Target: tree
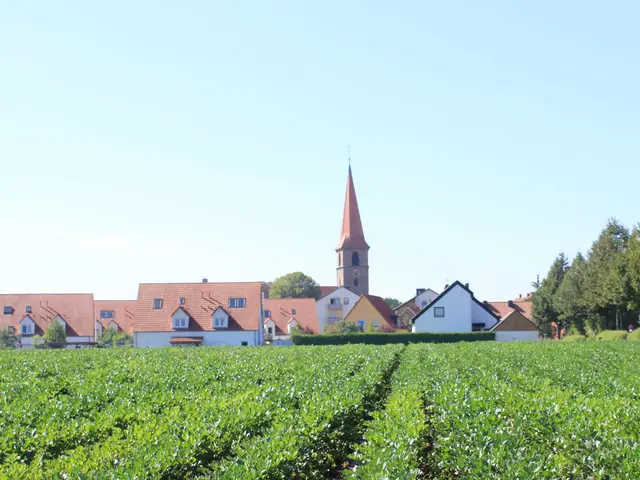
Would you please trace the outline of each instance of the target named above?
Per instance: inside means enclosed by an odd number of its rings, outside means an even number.
[[[535,322],[540,329],[547,334],[551,333],[553,323],[558,324],[558,334],[560,334],[561,322],[559,318],[559,314],[554,305],[554,297],[563,281],[567,265],[567,259],[563,252],[556,257],[546,277],[542,282],[536,294],[533,298],[533,304],[532,315]]]
[[[277,278],[271,285],[269,291],[269,298],[275,299],[278,298],[313,298],[318,299],[320,296],[320,288],[317,282],[310,277],[301,272],[294,272]]]
[[[66,336],[65,327],[57,321],[54,321],[47,329],[44,335],[44,340],[46,344],[61,345],[66,344]]]
[[[97,346],[101,348],[129,346],[133,345],[133,338],[127,333],[123,331],[119,332],[114,328],[106,328],[102,335],[97,342]]]
[[[389,297],[383,299],[389,305],[391,309],[394,309],[401,305],[401,303],[398,299]]]
[[[626,262],[627,284],[629,289],[629,293],[627,301],[627,308],[637,314],[640,310],[640,223],[633,230],[630,236],[627,247],[626,256]]]
[[[20,337],[14,334],[9,332],[8,328],[0,328],[0,349],[7,348],[16,348],[20,340]]]
[[[308,335],[316,333],[311,329],[307,327],[303,327],[299,325],[295,325],[292,329],[292,335]]]
[[[342,320],[334,324],[330,324],[325,326],[325,333],[341,334],[350,333],[358,333],[362,331],[359,326],[353,323]]]
[[[583,334],[585,330],[585,321],[587,317],[587,310],[584,297],[586,286],[586,260],[582,254],[578,253],[570,266],[565,272],[564,277],[553,298],[553,306],[558,314],[558,324],[559,328],[566,328],[570,326]]]
[[[541,285],[540,278],[539,274],[538,274],[535,281],[532,281],[530,285],[531,285],[534,290],[534,292],[538,290],[539,289]]]

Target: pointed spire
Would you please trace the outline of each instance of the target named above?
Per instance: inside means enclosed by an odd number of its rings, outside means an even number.
[[[349,165],[347,186],[344,206],[342,230],[337,250],[346,249],[362,249],[367,250],[370,248],[365,239],[358,206],[349,157]]]

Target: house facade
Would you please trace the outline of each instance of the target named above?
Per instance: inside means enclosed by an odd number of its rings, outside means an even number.
[[[372,327],[374,330],[395,328],[397,324],[395,313],[381,297],[370,295],[362,295],[345,318],[345,321],[356,324],[364,331]]]
[[[499,317],[490,310],[488,306],[477,300],[468,286],[457,281],[449,286],[429,304],[414,316],[412,320],[412,332],[467,332],[487,330],[491,328],[499,321]]]
[[[131,336],[133,333],[133,325],[135,316],[136,300],[95,300],[94,305],[94,310],[96,334],[96,338],[100,337],[106,329],[111,328],[119,332],[125,332]]]
[[[338,322],[344,320],[360,297],[360,295],[344,287],[334,287],[334,290],[324,290],[325,295],[316,301],[316,314],[318,325],[318,329],[319,333],[323,333],[327,325],[330,325]]]
[[[438,296],[438,293],[428,288],[416,288],[416,295],[410,299],[394,309],[394,311],[397,316],[398,327],[402,326],[404,327],[410,325],[411,320],[421,309],[426,307],[430,303]]]
[[[285,298],[283,299],[263,299],[264,335],[265,341],[282,340],[289,338],[294,328],[297,326],[309,332],[319,333],[316,312],[316,301],[312,298]]]
[[[33,339],[35,335],[43,335],[55,321],[64,327],[67,338],[67,348],[77,348],[90,346],[95,342],[94,321],[94,299],[92,294],[17,294],[15,295],[0,295],[0,305],[2,309],[0,317],[0,327],[8,328],[10,332],[20,335],[23,347],[28,348],[33,346]]]
[[[522,313],[518,310],[514,310],[505,316],[491,329],[495,334],[496,341],[508,342],[513,341],[540,340],[541,333],[535,324]]]
[[[134,345],[140,347],[157,347],[173,345],[205,345],[209,346],[224,345],[250,346],[263,344],[263,316],[261,283],[210,283],[205,280],[201,283],[149,284],[140,284],[133,326]]]

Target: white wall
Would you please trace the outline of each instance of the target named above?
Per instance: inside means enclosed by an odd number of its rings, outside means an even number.
[[[415,306],[419,308],[423,308],[423,302],[427,302],[425,306],[432,302],[438,295],[438,294],[430,289],[426,289],[426,291],[422,293],[415,298]]]
[[[257,344],[257,331],[244,331],[205,331],[199,332],[191,331],[187,332],[183,331],[153,332],[134,332],[134,345],[137,347],[160,347],[171,346],[170,339],[173,337],[203,337],[202,346],[231,345],[235,345],[240,346],[244,340],[249,346],[253,346]]]
[[[417,332],[472,332],[472,310],[471,303],[474,303],[471,298],[468,292],[456,284],[448,293],[416,319],[412,331]],[[445,317],[434,317],[435,307],[445,307]]]
[[[539,340],[539,335],[538,331],[495,331],[496,341],[504,342],[515,341]]]
[[[93,342],[93,337],[87,336],[67,336],[67,344],[88,344]],[[33,346],[32,340],[33,336],[22,336],[21,341],[23,347],[27,348]],[[75,348],[75,345],[67,345],[66,349],[67,348]]]
[[[331,298],[338,297],[341,299],[341,310],[337,311],[341,313],[341,318],[344,319],[351,310],[360,297],[359,295],[343,287],[341,287],[325,297],[319,299],[316,303],[316,307],[319,333],[323,333],[324,329],[328,322],[330,310],[327,309]],[[345,297],[349,299],[349,303],[345,306],[344,302]]]
[[[493,327],[499,321],[495,317],[488,312],[480,305],[476,302],[471,300],[472,323],[485,323],[485,329],[489,329]]]

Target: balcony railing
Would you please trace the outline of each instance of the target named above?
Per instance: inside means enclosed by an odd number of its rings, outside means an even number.
[[[340,304],[328,304],[328,309],[331,310],[342,310],[342,305]]]

